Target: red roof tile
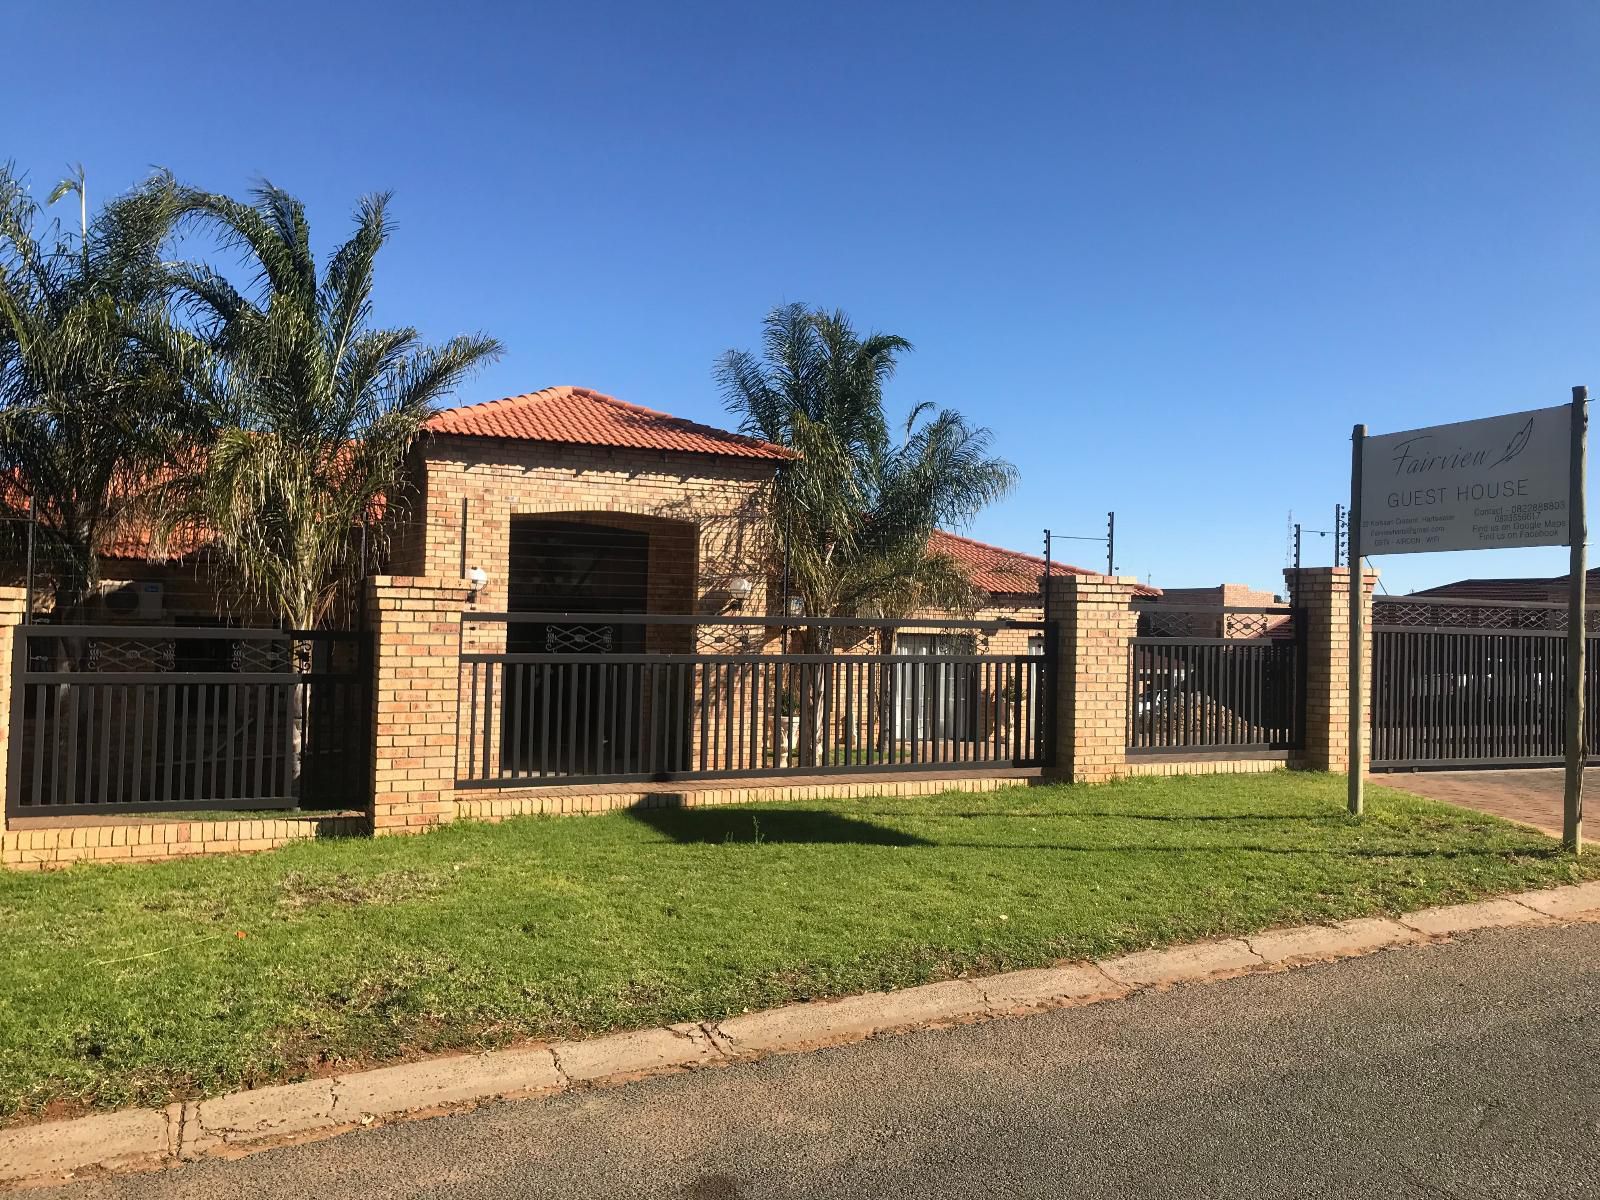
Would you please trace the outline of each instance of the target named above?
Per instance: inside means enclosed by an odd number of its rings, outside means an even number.
[[[693,422],[624,402],[586,388],[563,386],[438,412],[426,425],[435,434],[499,438],[728,456],[782,461],[796,457],[791,451],[768,442]]]
[[[1009,550],[938,530],[931,535],[928,546],[931,551],[949,556],[963,568],[976,587],[991,594],[1033,596],[1041,595],[1041,585],[1045,572],[1044,557]],[[1097,576],[1098,572],[1054,561],[1051,565],[1051,577],[1080,576]],[[1140,585],[1135,593],[1142,596],[1158,596],[1161,590]]]

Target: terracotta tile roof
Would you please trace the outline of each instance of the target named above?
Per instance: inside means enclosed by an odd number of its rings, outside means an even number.
[[[1045,571],[1044,557],[1008,550],[937,529],[930,537],[929,550],[952,557],[966,572],[976,587],[991,594],[1013,596],[1039,596]],[[1082,576],[1098,576],[1098,572],[1054,561],[1051,565],[1051,577]],[[1161,590],[1140,585],[1135,594],[1143,596],[1159,596]]]
[[[777,445],[624,402],[586,388],[563,386],[442,411],[431,418],[426,427],[435,434],[499,438],[728,456],[782,461],[794,458],[794,453]]]

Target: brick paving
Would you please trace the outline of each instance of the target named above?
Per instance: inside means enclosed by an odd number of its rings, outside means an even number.
[[[1524,768],[1501,770],[1428,771],[1381,773],[1370,776],[1371,782],[1459,806],[1474,809],[1536,828],[1553,837],[1561,836],[1564,772],[1559,768]],[[1600,768],[1589,768],[1585,773],[1585,795],[1600,795]]]

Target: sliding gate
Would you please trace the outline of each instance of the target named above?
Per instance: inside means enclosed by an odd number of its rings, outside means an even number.
[[[1380,596],[1374,602],[1371,712],[1372,768],[1379,770],[1418,768],[1560,764],[1564,759],[1567,610],[1564,604]],[[1595,696],[1600,638],[1588,638],[1586,744],[1594,753],[1599,705]]]
[[[731,616],[541,613],[471,614],[463,617],[456,785],[461,789],[721,777],[1028,767],[1044,765],[1048,754],[1047,632],[1043,623],[1000,620],[789,620]]]

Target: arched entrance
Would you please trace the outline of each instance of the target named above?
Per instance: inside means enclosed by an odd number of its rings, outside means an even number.
[[[694,523],[629,514],[561,513],[511,517],[507,579],[509,612],[548,614],[550,619],[510,623],[506,649],[511,655],[605,655],[604,665],[525,662],[509,670],[501,740],[502,768],[544,776],[627,772],[636,768],[627,758],[644,742],[634,731],[652,729],[658,746],[688,745],[690,707],[675,674],[651,672],[649,686],[625,686],[641,673],[616,670],[632,656],[692,651],[692,628],[631,623],[625,617],[694,611],[697,535]]]

